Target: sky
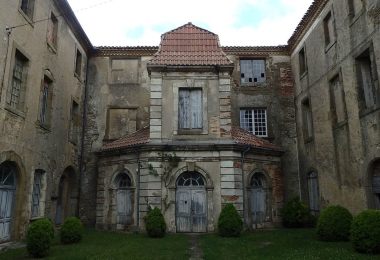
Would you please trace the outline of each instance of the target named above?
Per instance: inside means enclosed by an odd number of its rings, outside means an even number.
[[[160,36],[164,33],[190,22],[195,25],[219,35],[220,45],[225,46],[274,46],[286,44],[313,0],[231,0],[227,1],[213,0],[194,0],[188,1],[172,0],[68,0],[80,23],[94,46],[158,46],[160,42]]]

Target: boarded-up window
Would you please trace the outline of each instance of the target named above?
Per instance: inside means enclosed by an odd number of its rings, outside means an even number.
[[[109,109],[108,132],[108,138],[111,139],[115,139],[119,138],[136,131],[136,122],[137,110],[132,108],[133,109],[123,108],[112,108],[110,109]]]
[[[371,62],[370,53],[369,49],[368,49],[360,55],[356,60],[356,65],[358,81],[359,88],[358,89],[358,101],[365,99],[365,107],[369,107],[373,105],[377,104],[377,95],[375,86],[374,81],[374,74],[373,67]]]
[[[240,60],[241,80],[242,83],[251,82],[258,82],[258,83],[267,81],[266,80],[265,69],[265,60],[263,59],[257,59],[253,60]]]
[[[303,136],[305,140],[306,141],[313,137],[313,132],[312,113],[310,104],[310,100],[308,99],[307,99],[302,102],[302,107],[303,125]]]
[[[310,172],[308,178],[308,184],[309,204],[309,209],[312,215],[319,215],[319,202],[318,183],[317,174],[314,172]]]
[[[333,119],[334,123],[338,123],[344,121],[347,117],[346,112],[345,101],[341,82],[339,76],[337,76],[332,80],[330,81],[330,85],[331,89],[330,94],[331,92],[331,102],[333,115]]]
[[[202,89],[180,89],[179,92],[179,129],[202,129]]]
[[[70,120],[70,135],[69,133],[70,141],[77,143],[79,134],[79,104],[74,101],[72,101],[71,113]]]
[[[78,50],[76,50],[76,54],[75,69],[75,73],[77,76],[81,76],[82,68],[82,55],[80,51]]]
[[[326,46],[330,44],[333,41],[335,37],[334,29],[333,18],[331,12],[329,12],[326,16],[324,20],[324,24],[325,42]]]
[[[139,77],[138,72],[139,63],[138,59],[113,59],[111,62],[111,83],[114,84],[124,84],[133,83],[137,84],[138,82]]]
[[[52,47],[57,48],[57,39],[58,25],[58,21],[56,17],[52,12],[51,15],[51,16],[48,22],[47,40],[47,41]]]
[[[299,53],[299,63],[300,75],[302,75],[307,69],[306,56],[305,52],[305,48],[302,48],[300,52]]]

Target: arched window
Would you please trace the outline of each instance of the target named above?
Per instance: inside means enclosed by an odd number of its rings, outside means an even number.
[[[199,173],[193,172],[186,172],[180,176],[177,183],[177,186],[187,187],[188,186],[196,186],[194,187],[201,186],[205,186],[204,181],[202,177]]]
[[[119,190],[121,188],[130,188],[132,185],[131,178],[125,173],[123,174],[121,174],[118,179],[119,179],[118,182],[118,186]]]
[[[376,209],[380,209],[380,161],[377,161],[374,165],[374,166],[372,170],[372,189],[374,197],[375,207]]]
[[[308,183],[309,204],[309,209],[312,215],[319,215],[320,210],[319,209],[319,194],[317,173],[313,172],[310,172],[307,179]]]

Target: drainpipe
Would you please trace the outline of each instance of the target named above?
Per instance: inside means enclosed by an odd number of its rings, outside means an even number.
[[[136,151],[132,146],[132,150],[136,153],[137,157],[137,189],[136,204],[137,222],[136,229],[134,233],[137,234],[139,233],[139,221],[140,223],[139,214],[139,206],[140,188],[140,155],[138,151]]]
[[[243,214],[244,228],[244,232],[246,229],[246,203],[245,188],[245,184],[244,169],[244,165],[245,153],[249,151],[251,148],[249,145],[248,148],[243,152],[242,153],[242,161],[241,165],[242,175],[242,180],[243,198]]]
[[[78,187],[78,192],[77,213],[79,217],[80,204],[81,188],[81,186],[83,173],[84,159],[84,153],[85,139],[87,111],[88,93],[88,83],[89,67],[89,63],[90,57],[92,53],[91,49],[88,53],[87,57],[86,74],[84,94],[83,108],[82,129],[81,147],[80,162],[79,166]]]
[[[298,141],[296,137],[296,147],[297,157],[298,161],[297,159],[298,165],[298,174],[299,190],[299,197],[301,201],[302,199],[301,184],[300,168],[299,156],[298,145]]]

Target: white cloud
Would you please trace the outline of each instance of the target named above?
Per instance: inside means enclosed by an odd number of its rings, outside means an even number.
[[[185,1],[163,0],[141,0],[132,2],[123,0],[112,0],[108,1],[102,0],[68,0],[74,11],[89,7],[92,7],[75,13],[94,46],[106,45],[111,46],[117,46],[158,45],[160,41],[160,35],[165,32],[176,28],[188,22],[213,32],[219,35],[220,41],[223,46],[232,45],[246,46],[251,45],[272,45],[285,44],[289,38],[309,6],[313,0],[260,0],[237,0],[226,3],[216,0],[201,0]],[[268,10],[263,20],[253,25],[234,28],[239,19],[249,20],[251,17],[239,17],[238,13],[245,4],[249,4],[261,10]],[[273,12],[277,15],[270,12],[270,7],[280,3],[286,7],[287,13]],[[143,33],[137,38],[126,37],[128,32],[137,28],[143,28]],[[251,13],[253,18],[255,13]],[[260,13],[261,18],[264,13]]]

